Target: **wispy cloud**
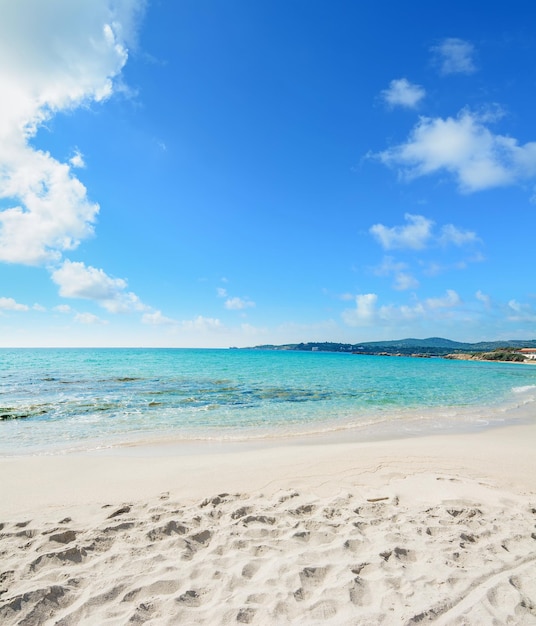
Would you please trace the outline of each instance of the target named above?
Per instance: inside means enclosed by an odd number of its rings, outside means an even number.
[[[156,310],[156,311],[143,314],[142,319],[142,323],[155,326],[175,326],[179,324],[177,320],[164,316],[160,310]]]
[[[227,298],[223,306],[228,310],[242,310],[255,307],[257,305],[250,298],[246,297],[233,297],[229,296],[227,289],[219,287],[217,289],[217,293],[218,297],[223,298]]]
[[[393,285],[394,289],[401,291],[413,289],[417,289],[419,286],[419,282],[414,276],[407,272],[399,272],[395,274],[395,281]]]
[[[407,213],[404,216],[408,225],[400,226],[388,227],[380,223],[373,225],[370,229],[371,234],[375,237],[383,248],[387,250],[396,249],[408,249],[419,250],[426,247],[432,236],[432,229],[434,222],[420,215],[415,215]]]
[[[501,186],[511,185],[536,176],[536,141],[520,145],[516,139],[504,135],[494,134],[485,124],[491,117],[487,114],[479,114],[464,110],[455,118],[434,118],[422,117],[411,132],[406,142],[373,155],[384,164],[397,170],[402,179],[409,180],[436,173],[447,172],[453,176],[462,192],[468,193]]]
[[[421,215],[405,214],[406,225],[387,226],[380,223],[374,225],[368,230],[384,250],[392,250],[409,251],[417,253],[426,249],[443,249],[453,246],[458,248],[467,247],[474,252],[476,246],[482,243],[480,239],[475,232],[462,229],[452,224],[447,224],[438,228],[434,221]],[[373,273],[378,276],[392,276],[394,280],[392,287],[397,291],[414,290],[418,288],[420,284],[407,262],[397,260],[392,256],[385,256],[381,264],[373,268]],[[452,269],[460,270],[466,268],[469,262],[476,262],[484,259],[477,251],[476,255],[461,261],[451,262],[445,265],[436,261],[418,259],[419,266],[422,273],[431,276]]]
[[[182,329],[189,332],[223,331],[225,327],[219,319],[206,317],[200,315],[192,320],[185,320],[181,322]]]
[[[81,313],[76,313],[74,320],[82,324],[91,325],[104,325],[108,324],[108,321],[98,317],[98,316],[88,312]]]
[[[410,273],[408,271],[408,263],[396,261],[392,256],[386,256],[383,260],[383,262],[373,270],[376,275],[383,276],[388,276],[392,275],[394,278],[393,288],[400,291],[418,288],[419,284],[418,280]]]
[[[468,256],[464,259],[446,263],[419,259],[419,265],[423,274],[429,277],[433,277],[452,270],[464,270],[471,264],[484,262],[487,258],[479,252],[477,252]]]
[[[72,312],[72,309],[70,305],[65,304],[61,304],[56,306],[55,306],[53,310],[62,314],[68,314]]]
[[[446,224],[441,229],[441,234],[439,237],[439,242],[443,245],[447,245],[452,244],[458,247],[460,247],[468,244],[480,242],[480,240],[476,233],[471,231],[462,230],[451,224]]]
[[[391,324],[401,321],[408,321],[422,319],[437,319],[441,317],[451,317],[453,313],[463,302],[455,290],[448,289],[443,297],[429,298],[421,302],[416,299],[412,305],[386,305],[378,306],[378,297],[376,293],[361,294],[355,295],[355,308],[344,310],[341,315],[344,322],[350,327],[371,326],[382,323]]]
[[[407,269],[408,265],[404,262],[397,261],[391,256],[385,256],[381,264],[374,268],[374,274],[381,276],[388,275],[401,272]],[[348,299],[348,294],[346,294],[346,299]]]
[[[513,322],[536,323],[536,311],[530,304],[521,303],[515,299],[511,299],[508,303],[507,307],[508,309],[508,320]]]
[[[485,307],[489,308],[491,305],[491,300],[490,296],[484,293],[480,290],[478,290],[475,295],[476,299],[484,304]]]
[[[474,73],[477,69],[474,61],[475,49],[472,44],[464,40],[457,38],[447,38],[431,48],[431,50],[435,57],[435,61],[439,68],[440,73],[444,75],[455,74],[464,74],[469,75]]]
[[[381,91],[381,97],[389,107],[399,106],[412,109],[417,107],[420,101],[425,97],[426,93],[425,89],[419,85],[410,83],[406,78],[391,80],[388,89]]]
[[[20,312],[23,311],[27,311],[30,309],[27,305],[19,303],[14,299],[10,297],[0,297],[0,311],[16,311]]]
[[[229,310],[243,310],[243,309],[255,307],[255,302],[252,301],[246,298],[234,297],[227,299],[225,303],[225,308]]]
[[[449,289],[443,297],[435,298],[431,298],[427,299],[425,303],[427,308],[432,310],[439,309],[455,307],[461,303],[461,299],[455,290]]]
[[[456,290],[449,289],[442,295],[419,300],[414,294],[409,303],[395,304],[381,304],[379,296],[374,293],[354,295],[355,306],[342,311],[341,316],[344,323],[351,328],[355,328],[368,329],[377,336],[386,333],[392,338],[392,332],[407,332],[411,333],[422,332],[443,332],[439,329],[454,330],[469,325],[478,334],[478,329],[487,326],[493,327],[495,322],[500,320],[500,326],[507,339],[517,335],[529,335],[536,321],[536,308],[513,297],[508,302],[495,302],[486,294],[479,290],[474,295],[474,299],[465,302]],[[506,330],[505,323],[510,330]]]

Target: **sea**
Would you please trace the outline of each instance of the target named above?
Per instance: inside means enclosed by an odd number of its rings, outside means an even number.
[[[449,360],[445,359],[356,355],[341,353],[232,349],[0,349],[0,456],[50,455],[120,449],[163,443],[189,444],[246,442],[361,441],[470,431],[536,420],[536,365]]]

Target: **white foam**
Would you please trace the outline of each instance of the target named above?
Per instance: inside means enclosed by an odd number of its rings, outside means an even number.
[[[526,386],[513,387],[512,390],[515,393],[526,393],[532,391],[536,391],[536,385],[524,385]]]

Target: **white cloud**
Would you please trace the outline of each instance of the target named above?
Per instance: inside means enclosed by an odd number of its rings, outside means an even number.
[[[393,287],[397,290],[402,290],[415,289],[419,286],[419,282],[408,272],[406,271],[408,267],[406,263],[395,261],[393,257],[389,256],[386,256],[381,265],[374,269],[375,275],[386,276],[393,275],[395,280]]]
[[[246,308],[250,308],[255,307],[255,303],[247,298],[232,297],[227,299],[225,303],[225,308],[229,310],[242,310]]]
[[[491,306],[491,299],[489,295],[485,294],[480,290],[478,290],[475,295],[476,298],[481,302],[488,308]]]
[[[374,269],[374,274],[382,276],[389,275],[395,273],[400,272],[407,269],[407,263],[401,262],[396,261],[392,256],[385,256],[381,264]]]
[[[0,199],[4,199],[6,208],[0,211],[0,261],[36,265],[59,261],[63,252],[77,247],[80,241],[93,233],[93,226],[99,207],[88,200],[86,187],[72,174],[71,167],[79,167],[84,163],[81,154],[77,152],[68,163],[61,163],[48,153],[33,148],[30,142],[40,125],[59,111],[70,110],[93,101],[102,101],[114,92],[114,83],[127,59],[126,43],[134,41],[136,22],[144,5],[144,0],[83,0],[74,3],[70,0],[19,0],[15,2],[3,2],[0,24],[0,84],[2,88],[0,103]]]
[[[35,303],[32,307],[33,310],[40,312],[45,312],[46,310],[46,308],[38,303]]]
[[[108,321],[102,319],[95,315],[91,313],[86,312],[84,313],[77,313],[75,316],[75,320],[80,323],[90,325],[96,325],[94,324],[103,325],[108,324]]]
[[[400,322],[404,322],[418,320],[424,320],[427,316],[427,311],[423,303],[418,302],[413,305],[402,305],[398,306],[392,305],[386,305],[379,307],[378,314],[378,320],[383,323],[396,324]]]
[[[232,311],[240,311],[244,309],[248,309],[255,306],[255,302],[247,298],[230,297],[226,289],[222,287],[218,287],[217,291],[218,297],[223,298],[227,298],[224,305],[227,310]]]
[[[248,308],[256,307],[255,303],[248,298],[234,297],[230,297],[226,288],[218,287],[217,292],[218,297],[223,298],[227,298],[224,304],[224,307],[229,310],[242,310]],[[226,278],[221,280],[227,282]]]
[[[421,250],[426,248],[455,246],[460,248],[464,246],[472,246],[482,243],[480,239],[473,231],[463,230],[451,224],[444,225],[438,232],[433,221],[421,215],[405,214],[407,225],[388,227],[382,224],[375,224],[369,230],[384,249]],[[419,288],[419,282],[410,271],[407,263],[395,260],[392,256],[385,256],[381,264],[373,269],[375,274],[381,276],[394,276],[393,288],[398,291],[414,289]],[[464,270],[470,262],[476,262],[484,260],[481,254],[477,254],[470,258],[445,265],[434,262],[419,260],[421,271],[428,275],[434,275],[450,269]]]
[[[448,269],[448,267],[442,265],[436,262],[424,262],[420,261],[420,264],[423,269],[424,274],[431,277],[436,276]]]
[[[118,313],[147,310],[147,308],[134,293],[126,291],[127,283],[124,279],[109,277],[103,270],[88,266],[81,262],[72,262],[66,259],[63,264],[51,274],[52,280],[60,287],[59,292],[62,297],[87,299],[96,301],[109,312]]]
[[[388,227],[382,224],[375,224],[368,230],[378,241],[384,249],[409,249],[418,250],[423,249],[433,244],[438,244],[442,246],[454,245],[460,247],[471,244],[481,243],[480,239],[475,232],[461,229],[452,224],[442,226],[439,235],[434,232],[435,222],[421,215],[414,215],[405,213],[407,225],[401,226]],[[402,271],[408,267],[405,263],[397,262],[391,257],[385,257],[383,264],[376,269],[377,274],[387,274]]]
[[[480,240],[474,232],[461,230],[451,224],[447,224],[441,228],[441,234],[439,241],[444,245],[452,244],[459,247],[471,243],[479,242]]]
[[[527,304],[521,303],[514,299],[513,299],[508,302],[508,320],[515,322],[523,322],[536,323],[536,313],[531,305]]]
[[[53,309],[56,311],[63,314],[68,314],[72,312],[72,308],[68,305],[64,304],[60,304],[62,305],[58,305]]]
[[[165,316],[158,310],[151,313],[147,313],[143,314],[142,319],[142,323],[150,325],[162,326],[177,325],[178,321]]]
[[[114,279],[105,274],[102,269],[98,269],[90,266],[86,267],[84,263],[80,262],[73,262],[66,260],[61,267],[53,272],[52,277],[54,281],[60,286],[60,295],[64,297],[89,299],[94,300],[104,300],[113,299],[116,294],[121,292],[126,288],[127,284],[123,279]]]
[[[12,130],[14,125],[32,135],[38,124],[55,112],[75,107],[92,100],[100,101],[112,94],[114,86],[113,81],[127,61],[126,43],[135,33],[134,22],[143,4],[138,0],[121,0],[115,3],[108,0],[84,0],[74,3],[70,0],[18,0],[18,2],[3,2],[0,29],[0,57],[6,60],[0,66],[0,74],[3,84],[13,97],[2,99],[2,130]]]
[[[372,293],[355,295],[356,308],[344,310],[341,315],[344,322],[350,327],[372,326],[384,323],[395,324],[400,321],[417,320],[436,320],[442,317],[451,317],[453,312],[462,304],[460,297],[454,290],[447,290],[445,296],[438,298],[430,298],[422,302],[417,301],[412,305],[389,305],[377,306],[378,296]]]
[[[255,338],[267,336],[269,334],[269,330],[266,328],[259,328],[247,323],[244,323],[239,326],[243,337],[249,340]]]
[[[74,154],[69,160],[70,165],[75,168],[85,168],[85,162],[82,154],[77,150],[76,150]]]
[[[19,203],[0,211],[0,261],[33,265],[48,263],[59,260],[62,252],[76,248],[80,241],[93,234],[93,224],[99,209],[98,205],[88,201],[85,187],[80,181],[72,176],[68,165],[57,162],[49,154],[18,144],[3,143],[0,135],[0,199],[16,199]]]
[[[391,81],[388,89],[382,91],[381,94],[386,103],[391,107],[398,106],[409,108],[415,108],[421,100],[425,97],[426,93],[424,89],[420,85],[412,84],[405,78],[397,79]]]
[[[185,331],[196,332],[217,331],[221,331],[225,329],[224,325],[223,325],[219,319],[215,318],[209,318],[202,316],[198,316],[192,320],[186,320],[181,322],[182,327]]]
[[[405,218],[408,223],[406,226],[396,226],[391,228],[387,227],[382,224],[375,224],[370,228],[370,232],[376,237],[380,244],[384,249],[407,248],[417,250],[425,248],[432,235],[432,230],[433,222],[423,216],[406,213]]]
[[[395,275],[395,279],[394,288],[399,291],[413,289],[417,289],[419,286],[419,281],[414,277],[410,274],[406,272],[400,272]]]
[[[446,264],[441,264],[434,261],[425,261],[419,260],[419,264],[423,273],[428,276],[436,276],[442,273],[453,270],[463,270],[473,263],[480,263],[485,261],[486,257],[479,252],[477,252],[461,260]],[[448,242],[439,237],[439,243],[445,246]],[[477,238],[477,242],[481,240]]]
[[[343,311],[342,316],[345,323],[350,326],[365,326],[374,323],[377,313],[376,308],[377,298],[378,298],[377,294],[370,293],[368,294],[359,294],[355,296],[356,305],[354,309],[347,309]]]
[[[536,141],[520,145],[516,139],[503,135],[493,134],[485,124],[489,116],[476,114],[464,109],[456,118],[449,117],[445,119],[422,117],[412,131],[407,142],[388,149],[375,155],[381,162],[390,167],[397,168],[401,177],[408,180],[444,171],[453,175],[461,191],[466,193],[495,187],[509,185],[536,176]]]
[[[425,301],[427,308],[432,310],[444,308],[451,308],[457,306],[461,304],[461,300],[459,296],[456,291],[450,289],[446,291],[445,297],[439,298],[430,298]]]
[[[29,307],[27,305],[21,304],[17,302],[12,298],[8,297],[0,297],[0,310],[17,311],[28,311]]]
[[[508,302],[508,306],[513,310],[518,313],[522,311],[522,305],[514,299],[513,299]]]
[[[473,59],[474,55],[474,46],[468,42],[458,38],[446,38],[439,44],[431,48],[432,52],[436,55],[436,60],[438,63],[441,74],[445,75],[452,74],[471,74],[476,72],[476,67]]]

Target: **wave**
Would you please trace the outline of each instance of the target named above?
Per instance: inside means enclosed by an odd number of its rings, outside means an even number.
[[[525,393],[533,391],[536,391],[536,385],[527,385],[523,386],[513,387],[512,390],[515,393]]]

